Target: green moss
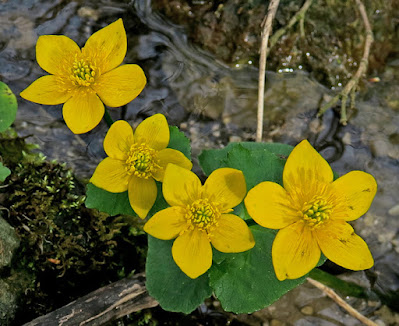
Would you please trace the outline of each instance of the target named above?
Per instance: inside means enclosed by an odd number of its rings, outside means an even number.
[[[94,210],[87,209],[84,205],[85,195],[85,185],[75,178],[72,172],[65,165],[52,161],[47,161],[41,154],[32,154],[31,150],[32,146],[27,145],[23,139],[8,135],[0,139],[0,148],[1,158],[13,173],[7,178],[7,187],[0,189],[0,205],[8,210],[7,220],[15,229],[21,241],[20,249],[14,257],[10,269],[1,271],[3,279],[21,271],[31,275],[31,281],[20,298],[19,308],[24,314],[16,313],[21,319],[16,322],[21,324],[50,311],[104,285],[121,278],[136,270],[143,271],[146,248],[146,237],[141,229],[141,221],[124,216],[112,217]]]

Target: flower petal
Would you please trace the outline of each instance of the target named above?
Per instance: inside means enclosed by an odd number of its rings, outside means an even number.
[[[59,77],[51,75],[48,75],[41,77],[34,82],[19,94],[21,97],[32,102],[48,105],[55,105],[59,104],[64,103],[71,98],[71,94],[63,90],[61,86]]]
[[[211,240],[212,245],[218,250],[222,252],[229,253],[236,253],[245,251],[250,249],[254,247],[255,243],[253,236],[251,231],[243,220],[237,216],[232,214],[222,214],[218,221],[218,225],[213,229],[209,235]]]
[[[301,218],[290,197],[285,189],[278,184],[273,182],[261,182],[249,191],[244,201],[248,213],[256,223],[264,227],[275,229],[281,229],[297,221]]]
[[[145,143],[150,147],[156,150],[160,150],[164,149],[168,146],[170,138],[170,133],[168,124],[166,119],[163,114],[156,114],[141,122],[137,127],[135,131],[135,139],[137,143]]]
[[[181,206],[185,207],[200,198],[201,190],[201,183],[198,177],[192,172],[187,169],[178,166],[174,164],[168,164],[165,173],[162,186],[164,198],[170,206]]]
[[[63,75],[67,73],[66,68],[71,66],[76,55],[79,55],[81,52],[79,47],[74,41],[67,37],[62,35],[44,35],[39,37],[36,46],[36,55],[37,61],[40,67],[51,74],[58,75]]]
[[[246,194],[246,185],[245,178],[242,171],[236,169],[228,168],[219,168],[211,173],[206,181],[204,185],[204,196],[212,201],[222,204],[222,212],[232,208],[236,206],[241,203],[244,198]]]
[[[122,19],[118,19],[118,20],[101,29],[90,36],[82,50],[83,54],[95,60],[102,73],[103,74],[120,65],[125,57],[127,49],[127,38]]]
[[[280,230],[277,234],[273,243],[272,250],[272,258],[273,264],[277,278],[281,281],[288,279],[295,279],[303,276],[314,268],[317,264],[320,258],[320,249],[309,228],[301,221],[300,221]]]
[[[141,178],[135,176],[131,176],[128,187],[128,191],[129,199],[131,206],[138,216],[142,219],[144,219],[154,204],[156,200],[157,194],[157,187],[154,179],[150,178],[149,179]]]
[[[352,171],[339,178],[332,183],[332,190],[335,197],[336,206],[331,217],[334,219],[341,219],[347,221],[351,221],[356,219],[365,214],[370,207],[377,190],[377,184],[373,176],[367,173],[360,171]]]
[[[93,93],[79,93],[71,98],[64,104],[63,109],[63,116],[66,123],[68,127],[72,132],[76,134],[80,134],[85,133],[91,130],[97,126],[101,120],[104,114],[104,106],[100,99]]]
[[[144,226],[144,231],[152,236],[162,240],[169,240],[177,237],[179,233],[187,228],[187,220],[185,217],[186,210],[182,207],[174,206],[162,210],[156,213]]]
[[[284,187],[291,195],[296,194],[300,197],[300,201],[308,201],[316,194],[321,192],[320,188],[333,181],[333,173],[331,168],[327,162],[310,144],[307,140],[304,140],[293,149],[286,162],[283,173],[283,179]]]
[[[181,152],[173,149],[167,148],[158,152],[158,156],[157,157],[159,161],[158,165],[162,168],[158,169],[155,173],[153,173],[154,178],[158,181],[162,181],[164,177],[164,175],[166,168],[169,163],[172,163],[186,169],[191,170],[192,168],[192,162]]]
[[[335,263],[345,268],[353,270],[364,270],[372,267],[374,263],[373,258],[367,245],[362,238],[355,234],[353,229],[349,224],[342,220],[330,220],[314,231],[314,233],[321,250],[326,257]]]
[[[127,154],[134,142],[133,130],[129,123],[123,120],[120,120],[113,123],[107,133],[104,140],[104,149],[107,155],[116,159],[123,160],[127,160]]]
[[[118,67],[98,77],[93,87],[93,88],[104,103],[110,107],[118,107],[127,104],[137,97],[141,92],[146,84],[146,78],[142,69],[138,65],[132,64],[127,64]]]
[[[185,232],[174,241],[172,248],[172,255],[175,262],[184,273],[191,278],[194,279],[205,273],[212,265],[212,249],[208,239],[206,233],[195,228],[194,230]]]
[[[128,188],[128,184],[130,176],[127,174],[124,162],[113,158],[108,157],[99,163],[99,164],[90,180],[95,186],[103,189],[109,192],[116,193],[125,192]]]

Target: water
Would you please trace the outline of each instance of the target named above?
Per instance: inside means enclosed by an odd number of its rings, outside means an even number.
[[[144,92],[124,109],[110,109],[114,119],[126,119],[135,126],[145,117],[158,112],[164,113],[171,124],[177,125],[191,138],[194,158],[205,148],[225,146],[229,141],[253,140],[256,121],[257,83],[258,73],[253,65],[230,66],[221,62],[188,41],[184,30],[152,12],[149,0],[136,1],[129,4],[122,1],[52,1],[14,0],[0,3],[0,77],[17,94],[33,81],[44,74],[35,61],[35,44],[38,36],[46,34],[64,34],[73,39],[81,46],[94,31],[122,17],[128,34],[128,52],[125,63],[140,63],[149,79]],[[304,138],[308,138],[332,164],[333,169],[341,174],[358,169],[374,174],[378,183],[378,192],[369,213],[354,223],[355,229],[368,243],[375,259],[375,266],[365,276],[364,272],[349,273],[347,277],[366,286],[372,285],[386,297],[391,295],[390,304],[398,306],[399,272],[399,201],[396,195],[399,191],[399,98],[399,65],[393,61],[380,75],[382,83],[367,83],[358,97],[356,110],[352,111],[349,126],[339,126],[337,114],[329,110],[321,120],[314,118],[317,109],[333,92],[315,81],[304,71],[281,73],[268,72],[265,96],[265,140],[278,141],[294,145]],[[61,106],[42,106],[19,99],[19,109],[15,128],[20,136],[27,136],[29,141],[40,145],[43,153],[50,158],[65,162],[82,178],[89,178],[104,154],[101,144],[108,127],[103,122],[88,135],[73,135],[62,121]],[[242,322],[274,320],[296,325],[358,325],[357,321],[349,316],[314,288],[306,284],[290,292],[274,305],[250,316],[237,316]],[[362,300],[350,299],[350,303],[365,314],[376,312],[380,303],[367,303]],[[310,316],[304,313],[303,307],[312,307]],[[194,171],[201,173],[197,165]]]

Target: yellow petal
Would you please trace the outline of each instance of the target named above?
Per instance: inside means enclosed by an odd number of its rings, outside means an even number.
[[[276,236],[272,248],[272,258],[273,264],[277,278],[281,281],[287,279],[295,279],[303,276],[314,268],[317,264],[320,258],[320,249],[309,228],[301,221],[299,221],[279,231]]]
[[[175,240],[172,247],[172,255],[175,262],[184,273],[191,278],[194,279],[205,273],[212,265],[212,249],[208,239],[206,233],[195,228],[194,230],[186,232]]]
[[[327,162],[310,144],[307,140],[304,140],[293,149],[286,162],[283,173],[283,179],[284,187],[291,195],[299,192],[298,195],[301,201],[308,201],[316,194],[321,192],[320,188],[333,181],[333,173],[331,168]]]
[[[118,107],[127,104],[138,96],[143,89],[146,83],[146,78],[142,69],[137,65],[131,64],[127,64],[116,68],[98,77],[93,87],[93,88],[104,103],[105,104],[110,107]]]
[[[136,143],[145,143],[150,147],[156,150],[160,150],[164,149],[168,146],[170,138],[170,133],[168,124],[166,119],[163,114],[156,114],[141,122],[137,127],[135,131],[135,137]]]
[[[63,106],[63,116],[66,123],[69,128],[73,133],[78,134],[85,133],[91,130],[97,126],[101,120],[104,114],[104,106],[100,99],[93,93],[78,93],[78,94],[69,99]]]
[[[92,183],[97,187],[113,193],[118,193],[126,191],[128,188],[128,184],[130,176],[127,174],[126,169],[124,162],[113,158],[108,157],[101,161],[98,165],[90,181]]]
[[[164,174],[167,166],[170,163],[172,163],[186,169],[191,170],[192,166],[192,162],[182,153],[179,151],[173,149],[167,148],[158,152],[158,156],[157,157],[159,161],[158,165],[162,168],[159,169],[153,173],[154,178],[158,181],[163,181]]]
[[[192,172],[187,169],[185,169],[174,164],[168,164],[166,169],[162,187],[164,197],[167,202],[171,206],[181,206],[185,207],[200,198],[201,192],[201,183],[198,177]]]
[[[127,42],[126,33],[124,28],[122,19],[118,19],[118,20],[105,27],[91,35],[82,50],[83,54],[96,62],[102,74],[106,73],[121,64],[126,54],[127,48]]]
[[[355,234],[353,229],[349,224],[342,220],[330,220],[314,231],[315,236],[323,254],[329,259],[335,263],[345,268],[353,270],[364,270],[372,267],[374,263],[373,258],[367,245],[362,238]]]
[[[228,168],[219,168],[211,173],[204,185],[204,197],[216,202],[222,204],[222,211],[233,208],[242,202],[246,194],[246,185],[245,178],[242,171],[236,169]]]
[[[107,133],[104,140],[104,149],[108,156],[121,160],[127,160],[127,154],[134,142],[133,131],[132,127],[126,121],[120,120],[113,123]]]
[[[81,52],[79,47],[74,41],[69,38],[65,36],[59,35],[44,35],[39,37],[36,46],[36,55],[37,61],[41,68],[50,73],[56,75],[63,75],[67,72],[65,68],[71,66],[76,55],[79,55]]]
[[[236,253],[245,251],[250,249],[254,247],[255,243],[252,233],[245,222],[237,216],[232,214],[222,214],[218,221],[218,225],[213,229],[209,235],[211,240],[212,245],[218,250],[222,252],[229,253]]]
[[[144,226],[144,231],[152,236],[162,240],[169,240],[177,237],[181,231],[187,228],[187,220],[185,217],[186,210],[181,207],[174,206],[162,210],[156,213]]]
[[[276,183],[270,182],[262,182],[250,190],[247,195],[244,202],[249,215],[250,215],[255,222],[264,227],[275,229],[281,229],[299,220],[302,216],[297,213],[299,208],[295,208],[295,205],[285,189]]]
[[[377,190],[377,184],[373,176],[367,173],[360,171],[352,171],[334,181],[331,186],[335,197],[335,202],[336,204],[331,218],[336,219],[342,219],[348,221],[355,220],[367,212],[372,202]]]
[[[36,103],[48,105],[55,105],[59,104],[64,103],[71,97],[71,94],[65,91],[60,83],[60,78],[52,75],[47,75],[40,78],[35,81],[28,87],[20,93],[20,96],[25,99]]]
[[[156,200],[157,194],[157,187],[155,181],[151,178],[147,179],[134,176],[132,176],[129,182],[128,189],[129,200],[132,208],[140,218],[144,219],[154,204]]]

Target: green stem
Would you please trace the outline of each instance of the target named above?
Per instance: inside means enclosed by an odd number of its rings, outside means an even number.
[[[104,117],[106,124],[107,122],[108,127],[112,127],[111,126],[114,122],[109,113],[107,108],[105,106],[105,112]]]
[[[372,292],[372,291],[362,287],[354,283],[345,281],[338,278],[332,275],[317,268],[315,268],[309,273],[309,277],[322,283],[346,296],[353,296],[353,297],[369,299],[378,295]]]

